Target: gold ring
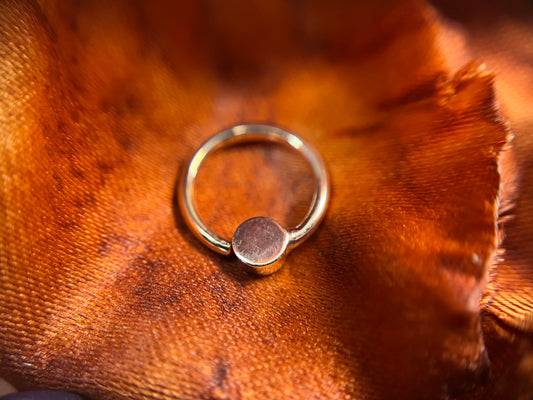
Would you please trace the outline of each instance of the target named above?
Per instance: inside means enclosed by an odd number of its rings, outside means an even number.
[[[181,212],[187,225],[196,236],[209,248],[221,254],[228,255],[233,251],[237,258],[260,275],[267,275],[276,271],[282,266],[284,259],[288,252],[301,243],[315,230],[325,215],[329,199],[329,180],[325,165],[320,156],[314,149],[297,136],[287,131],[274,126],[258,124],[236,125],[220,132],[205,142],[197,151],[184,171],[177,189],[177,196]],[[209,153],[222,147],[232,144],[251,141],[267,141],[285,144],[294,149],[307,160],[316,178],[317,186],[310,208],[306,216],[300,224],[294,228],[288,229],[283,228],[273,219],[266,217],[256,217],[246,220],[236,229],[231,242],[219,236],[206,226],[199,216],[194,204],[194,183],[200,166]]]

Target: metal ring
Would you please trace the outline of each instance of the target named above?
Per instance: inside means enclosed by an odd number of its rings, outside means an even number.
[[[221,254],[228,255],[233,251],[240,260],[261,275],[271,274],[280,268],[287,253],[302,242],[314,231],[325,215],[329,198],[329,180],[325,165],[320,156],[314,149],[297,136],[287,131],[274,126],[259,124],[236,125],[220,132],[205,142],[197,151],[184,171],[177,189],[177,196],[181,212],[189,228],[203,243],[211,249]],[[199,216],[194,204],[194,183],[200,166],[209,153],[224,146],[248,141],[267,141],[276,142],[288,145],[297,151],[307,160],[316,178],[317,186],[308,214],[297,227],[290,229],[284,229],[275,221],[267,217],[255,217],[243,222],[236,230],[231,243],[227,240],[219,236],[206,226]]]

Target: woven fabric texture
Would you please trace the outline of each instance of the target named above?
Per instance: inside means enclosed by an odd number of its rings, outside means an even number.
[[[56,389],[72,391],[92,399],[472,399],[526,398],[532,392],[532,247],[533,194],[523,182],[531,172],[532,114],[520,92],[532,82],[498,66],[511,59],[522,68],[531,68],[531,62],[503,54],[507,45],[482,30],[468,15],[442,3],[443,17],[427,2],[277,1],[225,2],[5,0],[0,2],[0,375],[20,389]],[[223,128],[250,121],[274,124],[295,132],[314,145],[325,159],[332,179],[332,202],[323,224],[309,240],[292,252],[280,272],[262,279],[243,270],[234,258],[220,256],[205,248],[185,227],[174,201],[178,174],[201,142]],[[266,214],[291,227],[305,215],[315,187],[312,176],[299,156],[275,145],[250,145],[223,150],[210,157],[198,175],[196,206],[209,226],[227,238],[245,218]],[[527,46],[516,45],[513,55],[523,54]],[[490,51],[489,38],[503,53]],[[509,21],[505,33],[520,24]]]

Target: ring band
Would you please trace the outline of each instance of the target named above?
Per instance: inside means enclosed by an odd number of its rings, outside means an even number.
[[[186,223],[193,233],[209,248],[221,254],[228,255],[233,251],[240,260],[261,275],[268,275],[278,270],[282,265],[285,256],[288,252],[308,238],[324,217],[327,208],[329,197],[329,178],[323,161],[318,153],[301,139],[294,134],[274,126],[258,124],[236,125],[220,132],[208,140],[199,148],[182,174],[177,193],[180,209]],[[299,152],[308,162],[316,178],[317,186],[310,208],[306,216],[300,224],[294,228],[286,230],[275,221],[267,217],[255,217],[243,222],[236,230],[231,243],[215,233],[201,220],[194,204],[194,183],[200,166],[209,153],[219,148],[238,143],[251,141],[267,141],[285,144]]]

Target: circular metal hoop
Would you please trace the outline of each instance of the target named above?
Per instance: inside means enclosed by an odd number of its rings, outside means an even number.
[[[323,161],[316,151],[296,135],[274,126],[259,124],[238,125],[220,132],[205,142],[197,151],[184,171],[177,189],[177,196],[181,212],[187,225],[192,231],[203,243],[216,252],[227,255],[231,253],[232,248],[239,259],[256,270],[259,274],[270,274],[279,268],[284,255],[293,248],[305,240],[316,228],[325,215],[329,198],[329,178]],[[294,149],[307,160],[316,178],[317,186],[308,214],[297,227],[286,230],[270,218],[262,217],[256,217],[244,222],[237,230],[233,238],[233,243],[219,236],[206,226],[199,216],[194,203],[194,183],[200,166],[209,153],[219,148],[238,143],[252,141],[265,141],[276,142],[287,145]],[[265,251],[257,253],[258,248],[263,247]],[[251,246],[256,249],[254,253],[250,253]]]

